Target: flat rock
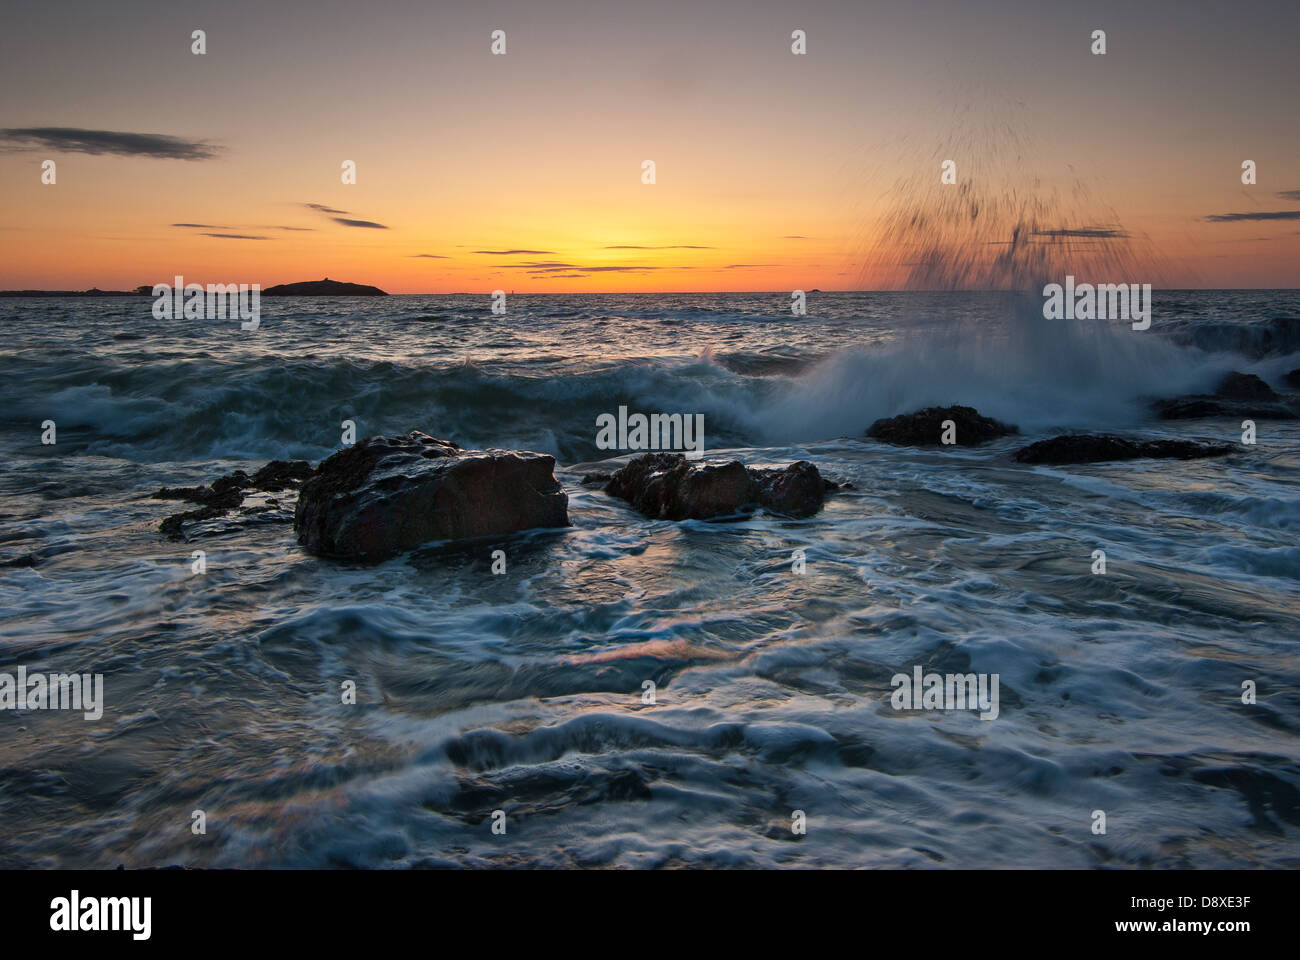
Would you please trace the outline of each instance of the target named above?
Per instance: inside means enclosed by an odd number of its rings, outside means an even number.
[[[1066,464],[1129,460],[1145,458],[1194,459],[1225,455],[1235,451],[1232,445],[1209,445],[1179,440],[1134,440],[1112,435],[1063,435],[1033,443],[1016,451],[1015,458],[1018,462],[1033,464]]]
[[[183,541],[224,533],[254,523],[286,523],[292,521],[292,495],[314,471],[306,461],[276,460],[262,467],[251,477],[242,469],[221,477],[209,484],[196,487],[162,488],[152,495],[153,499],[176,500],[196,504],[198,508],[169,516],[159,523],[161,532],[172,540]],[[288,495],[265,496],[271,493]]]
[[[302,488],[295,511],[294,524],[299,543],[308,551],[326,556],[379,561],[433,541],[505,535],[533,528],[568,527],[567,495],[554,475],[554,457],[532,452],[496,450],[467,450],[415,430],[402,437],[371,437],[324,460]]]
[[[912,446],[940,446],[944,422],[950,420],[955,424],[955,444],[962,446],[977,446],[987,441],[1019,432],[1018,428],[981,415],[974,408],[966,406],[929,407],[913,413],[876,420],[867,431],[867,436],[890,444]]]
[[[760,507],[774,513],[792,517],[808,517],[821,510],[827,489],[835,486],[822,479],[816,466],[807,461],[799,461],[779,469],[748,469],[738,459],[717,464],[691,461],[681,454],[653,453],[636,457],[613,475],[605,492],[627,501],[640,512],[653,519],[709,519],[746,513]]]

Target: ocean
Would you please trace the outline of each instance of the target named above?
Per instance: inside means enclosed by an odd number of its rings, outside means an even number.
[[[154,320],[151,298],[0,299],[0,672],[103,674],[103,717],[53,710],[0,712],[0,867],[881,867],[1300,867],[1300,421],[1260,420],[1251,446],[1237,420],[1158,421],[1149,400],[1209,390],[1229,370],[1257,374],[1276,387],[1300,362],[1300,319],[1299,291],[1155,291],[1152,326],[1043,319],[1042,298],[990,293],[809,293],[807,316],[791,316],[788,294],[517,295],[495,316],[487,295],[263,299],[260,330],[222,321]],[[345,420],[360,437],[420,430],[465,446],[530,449],[555,455],[573,526],[484,542],[437,544],[373,566],[306,555],[285,523],[252,523],[185,543],[165,539],[158,523],[177,507],[150,494],[288,457],[318,461],[339,449]],[[596,418],[629,412],[703,414],[706,454],[764,467],[807,458],[841,488],[814,518],[652,522],[580,478],[603,468]],[[1017,447],[1068,430],[1236,443],[1228,457],[1045,467],[1014,462]],[[953,402],[1018,426],[1022,433],[973,448],[894,448],[863,436],[874,419]],[[994,720],[971,710],[895,711],[891,677],[922,670],[999,677],[1001,706]],[[44,422],[55,422],[58,442],[41,443]]]

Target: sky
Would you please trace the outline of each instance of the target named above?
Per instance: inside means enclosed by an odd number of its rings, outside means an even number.
[[[1034,210],[1034,235],[1063,231],[1093,246],[1119,236],[1165,287],[1300,287],[1300,124],[1296,123],[1300,2],[1053,2],[806,0],[799,1],[455,0],[448,2],[6,2],[0,25],[0,289],[128,289],[182,275],[189,282],[279,283],[323,278],[373,284],[393,293],[820,290],[893,288],[906,283],[917,252],[916,213],[934,215],[960,188],[971,210],[1004,210],[955,240],[990,252],[1007,239],[1017,210]],[[1093,30],[1106,31],[1106,54],[1092,54]],[[792,31],[806,32],[806,54],[792,53]],[[492,54],[492,31],[505,31],[505,55]],[[206,53],[193,54],[193,30],[205,30]],[[1256,184],[1241,183],[1244,160],[1255,162]],[[944,160],[953,161],[956,184],[940,183]],[[343,183],[343,162],[355,163],[355,183]],[[55,183],[41,182],[46,160],[54,161]],[[654,184],[642,182],[645,160],[654,161]]]

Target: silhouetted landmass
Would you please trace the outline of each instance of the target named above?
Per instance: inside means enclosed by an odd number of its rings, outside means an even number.
[[[333,281],[326,278],[319,281],[307,281],[288,284],[275,285],[260,292],[264,296],[387,296],[386,292],[374,286]]]
[[[107,291],[94,288],[83,291],[45,290],[10,290],[0,291],[0,297],[115,297],[149,295],[152,287],[141,287],[131,291]]]

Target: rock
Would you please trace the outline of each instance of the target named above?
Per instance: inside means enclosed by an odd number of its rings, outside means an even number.
[[[975,446],[992,439],[1019,432],[1018,428],[981,415],[973,408],[966,406],[932,407],[909,414],[876,420],[867,431],[867,436],[890,444],[919,446],[940,445],[944,421],[952,420],[954,424],[956,445]]]
[[[160,530],[171,540],[184,540],[221,533],[247,524],[245,518],[257,517],[256,523],[292,521],[292,512],[278,499],[258,495],[287,490],[295,490],[314,472],[306,461],[276,460],[262,467],[250,478],[245,471],[239,470],[219,478],[210,485],[184,488],[163,488],[151,495],[155,499],[180,500],[199,505],[200,509],[183,512],[165,518],[160,524]],[[224,522],[235,509],[239,514],[230,522]],[[249,496],[256,498],[252,505],[245,505]]]
[[[415,430],[403,437],[371,437],[324,460],[303,487],[295,509],[294,523],[299,543],[314,554],[378,561],[432,541],[506,535],[528,529],[568,527],[567,495],[554,475],[555,458],[545,454],[500,450],[470,451]]]
[[[313,475],[314,471],[306,461],[298,461],[274,460],[259,469],[252,478],[252,486],[256,489],[269,492],[298,487]]]
[[[368,285],[333,281],[326,278],[319,281],[308,281],[275,285],[261,291],[261,296],[387,296],[386,292],[376,287]]]
[[[210,485],[184,488],[162,488],[151,496],[156,499],[182,500],[217,509],[231,509],[238,506],[242,501],[244,490],[252,486],[252,481],[244,471],[237,471],[219,478]]]
[[[689,461],[682,454],[654,453],[638,456],[614,474],[605,491],[627,501],[640,512],[653,519],[709,519],[740,514],[761,506],[771,512],[793,517],[808,517],[822,508],[827,487],[815,465],[800,460],[783,469],[751,470],[736,460],[718,464]]]
[[[822,479],[817,467],[810,462],[801,460],[793,463],[782,469],[749,469],[751,480],[756,486],[759,503],[770,512],[791,517],[807,517],[816,513],[822,508],[827,490],[834,489],[838,486]]]
[[[1279,400],[1278,396],[1266,382],[1256,375],[1233,372],[1226,375],[1220,382],[1215,391],[1215,396],[1231,400],[1250,401],[1260,400],[1269,401]]]
[[[1015,458],[1018,462],[1033,464],[1065,464],[1128,460],[1146,458],[1193,459],[1225,455],[1235,451],[1232,445],[1206,445],[1189,441],[1171,440],[1137,441],[1111,435],[1063,435],[1033,443],[1016,451]]]
[[[1293,388],[1300,389],[1300,368],[1288,372],[1284,378],[1284,383],[1288,386]]]
[[[1200,394],[1158,401],[1153,406],[1161,419],[1197,419],[1215,417],[1250,419],[1297,419],[1300,415],[1283,401],[1268,384],[1256,375],[1231,372],[1221,380],[1212,395]]]

